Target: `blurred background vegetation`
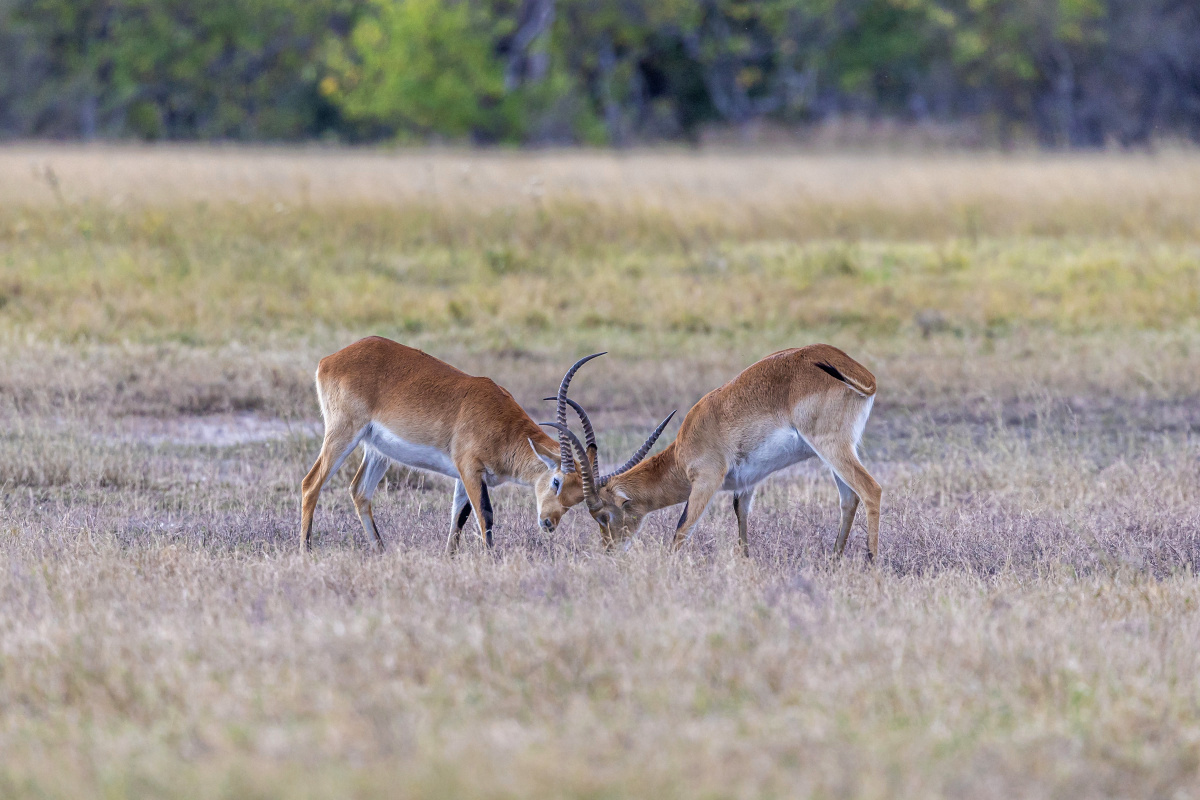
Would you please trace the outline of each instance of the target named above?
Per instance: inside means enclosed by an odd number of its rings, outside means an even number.
[[[695,141],[717,130],[739,138],[763,137],[762,131],[801,131],[846,120],[882,120],[947,131],[955,143],[1008,144],[1033,141],[1053,147],[1137,146],[1163,138],[1200,139],[1200,5],[1193,0],[306,0],[0,0],[0,136],[74,139],[422,141],[623,145],[668,140]]]

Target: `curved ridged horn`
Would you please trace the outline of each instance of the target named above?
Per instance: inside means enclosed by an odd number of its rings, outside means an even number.
[[[567,426],[567,392],[570,382],[580,367],[588,361],[605,354],[605,352],[590,355],[580,359],[567,371],[560,385],[557,395],[557,423],[556,427],[559,431],[560,455],[560,469],[565,474],[575,471],[571,452],[571,443],[561,428]]]
[[[626,463],[609,473],[600,477],[597,486],[602,487],[613,478],[629,470],[644,459],[677,411],[672,411],[657,427],[642,445]]]
[[[588,457],[595,471],[598,466],[598,450],[596,438],[593,426],[586,412],[581,405],[568,397],[563,397],[564,401],[574,409],[579,417],[584,431],[584,440],[586,444]],[[548,397],[543,400],[557,400],[557,397]]]
[[[567,426],[554,422],[539,422],[540,425],[554,428],[575,447],[580,459],[581,467],[581,477],[585,500],[589,509],[598,509],[601,505],[597,492],[597,487],[595,479],[595,474],[586,456],[585,448],[574,433]]]

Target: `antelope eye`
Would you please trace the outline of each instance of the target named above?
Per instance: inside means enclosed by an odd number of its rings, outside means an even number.
[[[552,488],[556,493],[560,492],[562,487],[562,482],[560,478],[556,476],[552,480],[551,484]]]

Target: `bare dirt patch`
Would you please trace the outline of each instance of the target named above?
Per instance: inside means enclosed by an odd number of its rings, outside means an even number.
[[[308,438],[322,436],[323,430],[320,423],[305,421],[290,421],[247,412],[236,414],[216,414],[169,418],[151,417],[124,417],[108,433],[134,442],[196,446],[229,447],[244,444],[300,437]]]

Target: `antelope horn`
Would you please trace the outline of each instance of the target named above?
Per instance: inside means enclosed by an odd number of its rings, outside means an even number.
[[[567,371],[560,385],[557,395],[557,425],[553,426],[559,430],[560,455],[560,469],[565,474],[575,471],[571,450],[571,444],[563,430],[567,425],[567,392],[570,382],[580,367],[588,361],[606,353],[602,352],[587,356],[579,360]]]
[[[627,462],[615,470],[599,478],[598,486],[603,487],[613,478],[629,470],[639,463],[644,459],[677,411],[672,411],[657,427],[642,445]]]
[[[587,454],[594,471],[598,466],[598,450],[596,438],[593,426],[585,410],[576,401],[564,396],[564,401],[574,409],[579,417],[584,430],[584,435],[587,448]],[[556,397],[548,397],[543,400],[556,400]]]
[[[584,447],[577,437],[567,426],[554,422],[539,422],[540,425],[554,428],[572,444],[578,452],[581,463],[581,477],[585,500],[589,509],[598,509],[601,505],[598,495],[594,472],[590,463],[587,459]]]

